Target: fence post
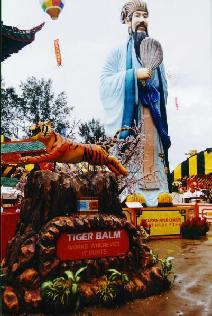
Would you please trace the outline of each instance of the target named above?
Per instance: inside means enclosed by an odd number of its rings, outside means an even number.
[[[198,218],[199,216],[199,206],[197,200],[195,202],[194,208],[194,212],[195,218]]]

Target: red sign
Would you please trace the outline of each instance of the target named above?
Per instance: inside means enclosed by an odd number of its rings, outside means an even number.
[[[1,260],[5,257],[8,241],[14,237],[16,229],[20,216],[20,212],[16,212],[16,208],[14,206],[13,208],[5,208],[3,212],[1,214],[1,230],[2,234],[1,247]]]
[[[71,233],[62,233],[57,241],[56,249],[56,253],[59,258],[63,261],[68,260],[74,260],[88,258],[86,259],[93,258],[115,256],[120,256],[126,254],[129,250],[129,240],[128,235],[126,231],[122,229],[118,229],[116,230],[92,231],[87,232]]]

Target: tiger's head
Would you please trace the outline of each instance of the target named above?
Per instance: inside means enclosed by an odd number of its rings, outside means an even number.
[[[29,129],[30,135],[32,140],[45,140],[49,138],[54,131],[54,129],[53,124],[49,121],[47,122],[39,122],[29,127]]]

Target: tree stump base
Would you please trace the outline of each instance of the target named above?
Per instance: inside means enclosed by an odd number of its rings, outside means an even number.
[[[78,292],[83,299],[84,305],[98,302],[99,290],[104,282],[108,269],[116,269],[121,273],[126,273],[130,279],[123,289],[127,297],[142,297],[159,292],[167,286],[163,278],[160,269],[155,267],[150,250],[144,243],[144,237],[141,230],[137,229],[132,223],[128,222],[123,214],[118,196],[118,189],[115,176],[110,173],[89,173],[83,176],[69,175],[61,173],[48,171],[38,171],[29,175],[25,188],[25,196],[21,206],[20,219],[14,238],[8,244],[7,253],[3,263],[3,271],[6,277],[6,283],[3,294],[3,307],[6,312],[13,313],[45,311],[45,302],[40,289],[43,282],[49,280],[63,276],[65,271],[70,270],[75,272],[81,267],[87,267],[78,286]],[[62,234],[70,234],[113,231],[126,231],[129,242],[129,248],[124,254],[120,255],[92,258],[83,258],[72,260],[62,260],[57,255],[57,242]],[[77,212],[77,200],[83,196],[97,197],[99,204],[99,213],[91,215],[83,215]],[[120,284],[116,284],[120,289]]]

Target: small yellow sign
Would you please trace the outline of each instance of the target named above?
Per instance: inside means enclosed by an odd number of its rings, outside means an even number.
[[[36,165],[32,164],[26,164],[25,166],[25,170],[29,172],[34,169],[34,166]]]
[[[141,222],[141,220],[146,220],[146,221],[150,227],[150,236],[174,235],[180,235],[180,227],[182,222],[184,222],[184,216],[181,215],[179,211],[175,210],[171,211],[167,210],[153,211],[144,210],[137,220],[138,225],[140,226]]]

